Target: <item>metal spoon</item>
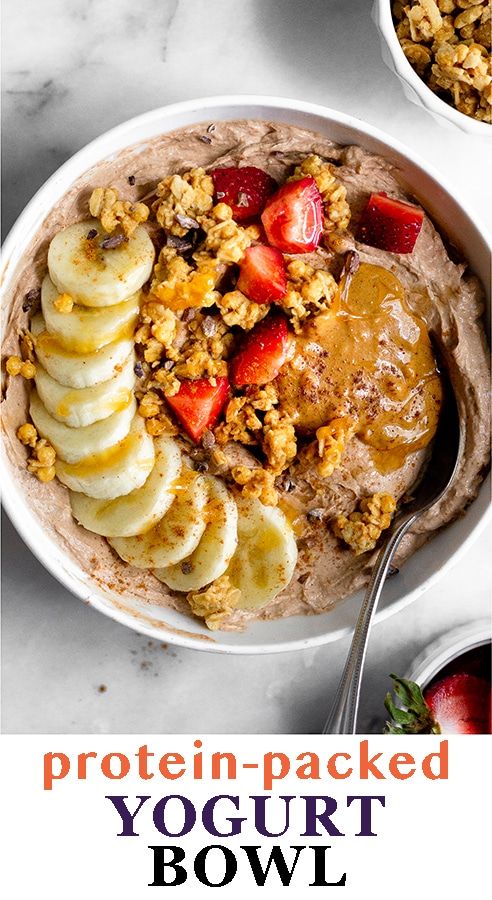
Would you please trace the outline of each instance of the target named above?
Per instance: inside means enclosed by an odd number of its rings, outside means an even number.
[[[379,553],[362,603],[351,646],[332,709],[323,730],[323,734],[355,734],[362,673],[370,630],[376,609],[392,559],[403,537],[419,518],[441,499],[454,481],[464,446],[464,431],[460,419],[454,390],[449,384],[440,418],[429,462],[420,481],[415,487],[411,496],[395,519],[392,527]]]

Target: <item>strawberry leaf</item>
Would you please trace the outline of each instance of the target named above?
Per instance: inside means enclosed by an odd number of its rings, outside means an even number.
[[[441,734],[440,728],[424,698],[420,687],[416,683],[392,674],[393,689],[397,700],[396,704],[390,692],[387,694],[384,703],[391,720],[386,723],[384,734]]]

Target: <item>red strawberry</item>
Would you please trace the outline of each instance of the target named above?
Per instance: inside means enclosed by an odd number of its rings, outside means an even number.
[[[240,264],[240,273],[237,286],[248,298],[257,303],[267,303],[281,299],[285,296],[287,288],[285,266],[282,253],[277,249],[266,245],[258,244],[247,249]]]
[[[228,377],[215,377],[216,385],[212,384],[209,378],[183,381],[177,394],[171,397],[165,397],[168,403],[185,430],[194,441],[198,442],[206,429],[212,428],[217,421],[229,394],[229,384]]]
[[[446,676],[425,690],[423,695],[419,686],[414,682],[392,675],[395,693],[398,700],[396,705],[388,692],[385,701],[385,706],[391,717],[391,721],[386,723],[385,732],[389,734],[417,734],[421,733],[434,734],[491,734],[491,708],[492,692],[490,683],[485,679],[466,673],[460,673]]]
[[[444,734],[491,734],[491,705],[492,695],[491,688],[486,680],[470,674],[462,673],[449,676],[437,682],[424,691],[424,697],[426,702]]]
[[[315,250],[319,243],[323,227],[323,202],[314,178],[310,175],[298,180],[286,183],[269,199],[261,216],[262,221],[269,243],[285,253],[303,253]]]
[[[216,201],[223,201],[233,209],[233,218],[237,221],[249,220],[260,214],[263,209],[268,198],[277,189],[277,184],[273,178],[263,170],[253,166],[246,166],[242,167],[227,167],[215,169],[211,172],[214,184]]]
[[[281,314],[276,312],[270,314],[253,328],[247,335],[239,351],[230,363],[231,382],[239,388],[246,385],[262,385],[274,380],[287,358],[289,342],[289,337],[286,318]]]
[[[417,206],[388,197],[386,193],[372,193],[361,217],[356,236],[359,241],[368,245],[390,252],[404,254],[412,252],[421,228],[425,212]]]

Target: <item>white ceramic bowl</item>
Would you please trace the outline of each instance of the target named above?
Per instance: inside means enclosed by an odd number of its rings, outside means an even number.
[[[146,113],[120,125],[95,140],[66,162],[41,188],[18,219],[6,241],[3,267],[7,284],[14,279],[19,262],[47,213],[82,173],[100,161],[111,157],[125,148],[148,140],[158,135],[193,123],[246,118],[278,121],[313,130],[343,144],[356,143],[389,159],[399,170],[403,182],[448,234],[482,280],[490,295],[489,248],[484,231],[435,171],[392,138],[355,118],[320,106],[281,98],[237,96],[205,99],[180,103]],[[340,604],[331,612],[321,615],[255,623],[244,633],[211,633],[197,621],[167,609],[149,608],[98,587],[58,545],[47,538],[2,460],[2,473],[5,506],[14,525],[32,551],[49,571],[74,594],[112,618],[151,637],[192,648],[230,653],[260,653],[301,649],[333,641],[347,634],[355,624],[360,598],[356,595]],[[379,620],[390,615],[421,595],[457,560],[484,523],[488,505],[487,490],[484,486],[467,514],[437,536],[406,563],[399,575],[387,583],[378,615]]]
[[[396,74],[402,85],[405,94],[410,101],[426,110],[438,123],[446,126],[450,129],[457,128],[463,132],[476,136],[492,139],[492,125],[472,118],[459,111],[436,95],[426,84],[411,66],[404,53],[398,39],[391,12],[392,0],[374,0],[372,11],[372,17],[380,33],[382,57],[387,66]]]

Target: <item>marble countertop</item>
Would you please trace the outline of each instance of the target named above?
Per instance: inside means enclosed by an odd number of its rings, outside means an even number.
[[[301,98],[355,114],[399,138],[440,169],[483,220],[492,218],[483,179],[490,144],[460,133],[447,131],[406,100],[398,81],[381,60],[378,36],[370,18],[370,0],[186,0],[90,0],[81,5],[78,0],[6,1],[4,20],[4,173],[3,215],[5,232],[39,186],[68,157],[101,132],[135,114],[177,100],[224,93],[264,93]],[[275,656],[226,658],[162,645],[130,631],[91,610],[67,592],[40,566],[5,518],[3,530],[3,729],[9,732],[93,732],[204,733],[317,732],[323,724],[348,647],[348,640],[312,650]],[[426,644],[455,625],[489,614],[491,529],[490,525],[458,564],[440,583],[408,608],[377,626],[370,643],[359,730],[379,731],[384,717],[383,700],[391,670],[402,674]]]

